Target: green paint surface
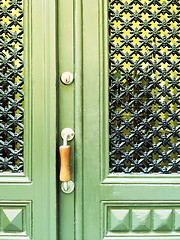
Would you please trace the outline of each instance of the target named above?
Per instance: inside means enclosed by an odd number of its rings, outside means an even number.
[[[26,36],[25,47],[25,76],[26,80],[25,89],[25,156],[24,175],[17,175],[10,177],[0,177],[1,200],[0,209],[5,215],[1,214],[4,230],[3,234],[10,231],[14,234],[10,239],[15,239],[16,234],[22,233],[20,239],[49,240],[63,240],[138,239],[145,237],[150,240],[152,235],[157,239],[164,239],[169,238],[180,239],[180,197],[179,176],[163,176],[159,175],[153,176],[128,176],[117,174],[109,174],[108,113],[108,63],[107,22],[107,1],[85,0],[65,1],[33,0],[27,3],[25,9],[25,32]],[[56,148],[63,143],[60,137],[61,129],[69,127],[75,130],[75,138],[70,144],[72,148],[71,155],[71,165],[72,179],[75,184],[75,191],[69,195],[61,192],[58,177],[59,169],[56,169]],[[66,86],[59,82],[60,75],[67,70],[74,74],[74,81],[71,85]]]
[[[74,127],[75,133],[75,138],[72,144],[74,148],[74,152],[71,157],[71,169],[75,186],[75,191],[70,195],[66,195],[59,190],[60,200],[59,199],[60,210],[59,214],[60,228],[60,239],[64,240],[69,239],[83,240],[134,239],[171,239],[172,235],[175,239],[180,239],[179,223],[180,193],[180,180],[178,175],[141,175],[109,174],[109,153],[108,92],[108,37],[107,20],[108,16],[107,7],[108,1],[98,0],[100,1],[75,0],[74,5],[70,2],[65,3],[61,0],[58,4],[58,12],[59,16],[58,25],[58,37],[59,49],[58,66],[61,74],[65,71],[73,71],[74,75],[74,83],[69,86],[65,86],[59,83],[59,125],[61,130],[65,127]]]
[[[0,174],[0,190],[1,194],[0,201],[0,239],[5,240],[9,239],[34,240],[56,240],[56,218],[57,214],[56,207],[56,78],[55,17],[55,2],[48,0],[24,0],[24,77],[25,81],[24,85],[25,89],[24,109],[24,173],[18,174]]]

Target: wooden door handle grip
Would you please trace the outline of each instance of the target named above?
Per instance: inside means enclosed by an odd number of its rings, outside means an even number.
[[[62,182],[66,182],[71,180],[70,163],[70,154],[71,148],[68,144],[67,146],[60,146],[59,149],[61,161],[60,178],[60,179]]]

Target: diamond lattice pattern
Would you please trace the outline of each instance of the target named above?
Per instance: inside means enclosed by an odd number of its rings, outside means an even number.
[[[23,4],[22,0],[0,0],[0,172],[11,172],[15,173],[23,171],[23,132],[24,116],[23,118],[24,110],[24,92],[23,53]]]
[[[180,152],[179,148],[180,140],[180,85],[179,81],[180,77],[180,0],[110,0],[109,3],[109,99],[110,137],[110,172],[133,173],[142,173],[146,174],[153,173],[180,173]]]

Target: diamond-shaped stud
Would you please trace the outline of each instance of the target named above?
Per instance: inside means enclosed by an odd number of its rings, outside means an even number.
[[[18,232],[23,231],[23,210],[21,209],[3,209],[2,212],[2,227],[4,231],[9,231]]]
[[[168,209],[169,210],[165,210],[161,209],[163,210],[154,210],[154,228],[153,226],[154,231],[171,231],[172,229],[172,210]]]
[[[112,231],[122,231],[126,232],[129,231],[129,210],[117,210],[113,209],[112,211],[111,209],[111,220],[110,218],[111,222],[110,229]]]
[[[175,210],[175,231],[180,231],[180,209],[176,209],[178,210]]]
[[[143,209],[139,210],[132,210],[132,230],[135,231],[150,231],[150,225],[151,221],[150,216],[151,218],[150,214],[150,210],[146,210]]]

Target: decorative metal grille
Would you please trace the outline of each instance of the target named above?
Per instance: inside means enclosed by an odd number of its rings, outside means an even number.
[[[180,173],[180,152],[179,148],[180,142],[180,85],[179,81],[180,77],[180,0],[109,0],[109,97],[110,139],[110,172],[131,173],[141,173],[145,174],[156,173]]]
[[[24,92],[23,59],[23,0],[0,0],[0,172],[10,172],[15,173],[23,171],[23,144],[24,104]]]

